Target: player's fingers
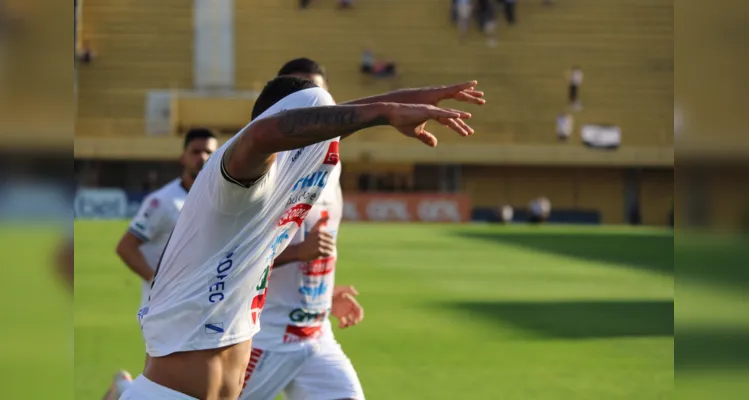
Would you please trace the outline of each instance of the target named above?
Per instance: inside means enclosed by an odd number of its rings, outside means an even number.
[[[312,227],[311,232],[318,231],[328,222],[329,218],[329,216],[323,216],[318,220],[316,224]]]
[[[319,256],[324,257],[328,257],[334,254],[335,252],[335,247],[333,246],[320,246],[318,250]]]
[[[358,296],[359,294],[359,292],[354,288],[356,287],[352,286],[348,285],[350,286],[345,286],[345,291],[353,296]]]
[[[473,135],[474,133],[474,129],[463,120],[461,119],[456,119],[455,122],[463,127],[463,129],[469,132],[469,135]]]
[[[467,136],[471,133],[467,130],[456,121],[456,119],[448,118],[445,118],[437,120],[445,126],[455,131],[461,135],[462,136]]]
[[[484,92],[473,89],[469,89],[462,91],[462,92],[472,96],[475,97],[483,98],[484,96]]]
[[[460,91],[468,89],[470,89],[476,86],[478,82],[474,80],[462,83],[446,86],[446,90],[453,92],[454,91]]]
[[[333,235],[328,232],[322,231],[324,232],[320,232],[320,237],[319,235],[318,240],[320,243],[331,244],[335,244],[335,237],[333,237]]]
[[[434,135],[427,131],[422,129],[420,132],[416,132],[415,135],[416,139],[420,140],[422,142],[431,147],[436,147],[438,142],[437,138]]]
[[[335,290],[337,294],[338,295],[342,296],[346,294],[350,294],[352,296],[356,296],[359,294],[353,286],[347,285],[345,286],[337,286],[336,285]]]
[[[428,114],[428,118],[436,120],[442,118],[470,118],[470,114],[456,110],[446,109],[434,107],[434,108],[429,109]]]
[[[470,119],[472,114],[460,110],[443,108],[437,108],[433,109],[432,108],[432,112],[429,116],[433,119],[444,118],[453,118]]]
[[[461,102],[479,105],[482,105],[486,103],[486,100],[468,93],[468,92],[465,91],[457,93],[454,97],[454,99]]]

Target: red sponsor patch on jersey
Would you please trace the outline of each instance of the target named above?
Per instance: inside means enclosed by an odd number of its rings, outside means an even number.
[[[278,226],[284,226],[290,222],[294,222],[300,227],[313,205],[307,204],[297,204],[284,212],[278,222]]]
[[[302,264],[301,270],[304,275],[311,276],[321,276],[329,274],[333,272],[335,265],[335,257],[325,257],[327,258],[322,258],[306,263]]]
[[[340,158],[339,155],[339,141],[334,141],[330,143],[327,153],[323,162],[323,164],[334,165],[338,164]]]
[[[259,294],[253,298],[251,305],[251,316],[253,324],[257,324],[258,319],[263,308],[266,300],[267,288]]]
[[[311,326],[303,327],[292,325],[287,325],[283,340],[284,343],[292,343],[302,341],[310,340],[314,339],[318,337],[322,334],[322,326]]]

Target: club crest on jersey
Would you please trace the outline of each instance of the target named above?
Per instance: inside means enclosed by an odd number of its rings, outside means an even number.
[[[153,211],[158,208],[160,203],[158,199],[156,198],[152,198],[149,203],[147,208],[143,215],[144,215],[145,218],[149,218],[152,211]]]
[[[323,164],[332,165],[337,165],[340,159],[339,154],[339,143],[337,140],[330,143],[327,153],[323,162]]]
[[[277,225],[280,227],[292,222],[296,223],[300,227],[313,205],[307,204],[298,204],[285,211],[279,220]]]

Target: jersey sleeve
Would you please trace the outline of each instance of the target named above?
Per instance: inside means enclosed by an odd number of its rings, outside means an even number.
[[[161,234],[164,230],[166,215],[165,204],[156,196],[150,195],[144,199],[138,212],[129,225],[128,231],[142,241],[147,242]]]

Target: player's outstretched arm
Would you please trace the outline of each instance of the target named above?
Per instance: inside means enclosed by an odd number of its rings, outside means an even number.
[[[445,109],[423,104],[417,105],[390,103],[374,103],[365,105],[340,105],[293,109],[259,120],[240,131],[238,139],[227,150],[223,158],[224,167],[230,176],[242,182],[253,181],[264,174],[270,167],[277,152],[295,149],[353,133],[370,127],[389,125],[394,127],[405,135],[419,139],[428,145],[435,146],[437,142],[435,137],[422,129],[427,120],[436,120],[464,136],[468,136],[474,132],[461,120],[470,118],[470,114],[455,110]]]
[[[454,100],[460,102],[478,105],[483,105],[487,101],[483,99],[484,93],[475,89],[478,81],[470,81],[463,83],[450,85],[407,89],[402,89],[379,95],[372,96],[343,103],[343,105],[355,105],[370,104],[380,102],[388,102],[408,104],[427,104],[437,106],[441,101],[448,100]],[[349,135],[344,135],[342,140]]]
[[[440,86],[406,89],[402,89],[379,95],[372,96],[343,103],[341,105],[353,105],[370,104],[380,102],[388,102],[410,104],[423,104],[438,105],[440,101],[449,100],[455,100],[461,102],[478,105],[482,105],[487,102],[483,99],[484,93],[475,89],[478,81],[470,81],[462,83],[444,86]]]

